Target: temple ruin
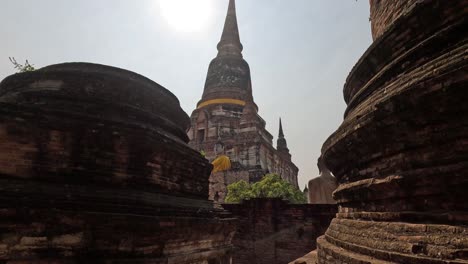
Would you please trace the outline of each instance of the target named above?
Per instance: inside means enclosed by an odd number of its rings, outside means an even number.
[[[468,264],[468,62],[468,0],[370,0],[373,43],[353,68],[345,84],[344,95],[347,106],[343,123],[326,141],[321,149],[325,165],[337,179],[338,187],[332,195],[337,204],[291,204],[280,199],[252,199],[239,204],[215,204],[209,198],[222,202],[226,184],[238,179],[255,181],[268,172],[277,173],[297,187],[297,167],[292,163],[281,122],[276,149],[253,100],[249,66],[242,56],[234,0],[230,0],[228,13],[217,56],[210,64],[204,92],[197,108],[190,118],[180,107],[179,101],[171,92],[144,76],[120,68],[88,63],[64,63],[6,77],[0,84],[0,263],[15,264],[135,263],[140,264],[267,264],[381,264]],[[221,156],[227,157],[231,169],[213,173],[210,162]]]
[[[298,188],[297,176],[298,168],[292,161],[283,131],[281,120],[276,150],[272,143],[273,137],[265,128],[266,123],[258,114],[258,108],[253,99],[249,64],[243,58],[242,53],[243,47],[240,41],[235,5],[235,0],[230,0],[225,23],[221,39],[217,46],[218,54],[210,63],[202,98],[191,116],[191,127],[189,132],[190,144],[195,150],[203,152],[211,162],[222,155],[229,158],[231,165],[231,169],[213,173],[210,178],[210,198],[218,202],[223,202],[227,192],[226,186],[236,181],[257,182],[267,173],[275,173]]]
[[[113,67],[86,63],[69,63],[49,66],[36,71],[11,75],[0,83],[0,199],[0,263],[7,263],[185,263],[230,264],[232,247],[231,242],[237,223],[226,211],[214,208],[208,200],[208,179],[212,166],[200,154],[189,147],[186,133],[191,121],[182,110],[176,97],[158,84],[138,74]]]
[[[457,264],[468,263],[468,144],[468,94],[467,90],[468,76],[468,0],[428,0],[388,1],[370,0],[373,43],[351,71],[344,88],[344,95],[347,106],[344,122],[325,143],[322,150],[326,164],[340,182],[334,196],[339,205],[339,211],[324,236],[318,239],[318,263],[354,263]]]

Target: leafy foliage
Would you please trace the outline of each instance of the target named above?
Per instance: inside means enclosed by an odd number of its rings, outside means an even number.
[[[254,198],[280,198],[288,200],[292,203],[306,203],[307,200],[303,192],[302,192],[276,174],[266,174],[262,180],[252,185],[244,181],[241,181],[231,184],[227,187],[228,191],[225,201],[229,203],[239,203],[243,200]]]
[[[17,73],[21,73],[33,71],[35,70],[35,68],[34,66],[30,64],[28,60],[26,60],[24,65],[18,63],[14,57],[9,57],[10,62],[14,65],[14,67],[17,71]]]
[[[243,201],[254,197],[251,189],[252,189],[250,184],[243,180],[239,181],[231,184],[227,186],[228,192],[228,193],[225,199],[225,202],[232,203],[239,203]]]

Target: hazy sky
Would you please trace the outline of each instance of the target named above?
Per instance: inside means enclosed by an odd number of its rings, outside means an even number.
[[[184,110],[190,115],[201,97],[209,62],[217,55],[216,47],[222,31],[228,0],[207,0],[202,11],[190,5],[182,5],[171,11],[171,6],[161,9],[161,1],[177,5],[178,0],[3,0],[0,4],[0,80],[15,72],[7,57],[14,56],[21,63],[27,58],[37,67],[64,62],[79,61],[99,63],[123,68],[145,75],[173,92],[179,99]],[[299,168],[299,183],[302,189],[309,179],[319,176],[316,164],[323,142],[342,122],[345,105],[342,93],[343,84],[350,70],[371,43],[368,0],[237,0],[237,9],[241,40],[244,46],[244,57],[250,65],[254,98],[259,107],[259,114],[267,121],[267,128],[276,138],[278,131],[278,118],[282,116],[285,135],[294,161]]]

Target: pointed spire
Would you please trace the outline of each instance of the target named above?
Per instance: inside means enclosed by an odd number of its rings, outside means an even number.
[[[244,106],[246,102],[252,101],[256,109],[257,108],[253,100],[250,71],[248,63],[243,59],[242,52],[243,48],[240,42],[236,13],[235,0],[230,0],[223,32],[217,47],[218,49],[218,54],[211,62],[209,66],[202,99],[197,104],[197,108],[205,107],[216,104],[232,104]]]
[[[277,141],[277,150],[281,152],[288,153],[289,155],[289,148],[288,150],[286,139],[285,139],[282,125],[282,121],[280,117],[279,128],[279,133]]]
[[[279,136],[277,137],[282,138],[284,138],[284,134],[282,125],[282,121],[280,117],[279,124]]]
[[[227,14],[223,31],[220,42],[217,47],[219,52],[218,55],[227,55],[242,56],[241,51],[242,53],[243,47],[240,41],[235,4],[235,0],[230,0]]]

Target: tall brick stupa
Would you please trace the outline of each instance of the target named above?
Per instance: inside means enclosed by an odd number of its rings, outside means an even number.
[[[386,264],[468,264],[468,38],[468,0],[411,0],[385,1],[371,0],[370,5],[370,17],[374,41],[350,72],[344,87],[344,94],[347,107],[343,123],[325,142],[322,149],[325,164],[337,178],[339,186],[333,195],[339,206],[338,212],[325,234],[317,242],[319,264],[339,263]]]
[[[243,46],[240,41],[235,4],[235,0],[230,0],[223,32],[220,41],[217,46],[218,54],[210,63],[202,98],[197,105],[191,116],[191,127],[188,133],[190,140],[190,146],[196,150],[204,152],[208,160],[213,161],[223,157],[229,165],[217,172],[213,173],[210,178],[210,198],[220,202],[224,201],[226,194],[226,186],[241,179],[251,183],[260,180],[262,176],[268,173],[276,173],[292,184],[297,187],[297,179],[298,169],[291,159],[282,127],[280,129],[277,149],[273,145],[273,137],[265,128],[266,123],[258,114],[258,108],[253,98],[249,64],[243,58],[242,52]]]

